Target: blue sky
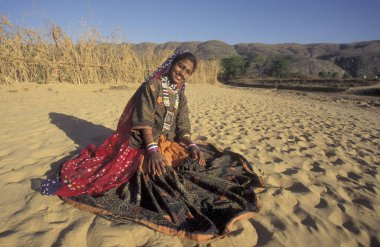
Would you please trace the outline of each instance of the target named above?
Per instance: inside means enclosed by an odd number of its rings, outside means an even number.
[[[367,40],[380,40],[380,0],[230,0],[150,0],[124,0],[93,0],[0,0],[0,15],[7,16],[14,24],[34,28],[46,27],[48,22],[53,21],[64,29],[72,37],[76,39],[83,30],[94,27],[106,36],[115,31],[125,41],[134,43],[147,42],[163,43],[169,41],[196,41],[221,40],[230,44],[245,43],[346,43]]]

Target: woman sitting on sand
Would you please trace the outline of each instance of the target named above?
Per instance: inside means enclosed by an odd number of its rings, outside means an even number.
[[[41,187],[41,194],[56,195],[79,208],[99,214],[108,219],[121,222],[133,220],[168,234],[190,237],[199,240],[207,240],[228,233],[233,222],[239,219],[253,217],[253,213],[258,211],[257,198],[253,189],[261,186],[260,180],[246,160],[241,155],[231,152],[221,152],[210,144],[197,145],[191,139],[190,123],[186,97],[184,93],[187,80],[196,69],[197,63],[195,56],[186,50],[175,53],[144,82],[129,101],[119,121],[117,130],[103,142],[99,149],[92,144],[82,150],[79,156],[64,163],[61,167],[59,177],[55,179],[48,179]]]

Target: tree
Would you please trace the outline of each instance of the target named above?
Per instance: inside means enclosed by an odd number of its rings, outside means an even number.
[[[244,74],[246,70],[248,65],[245,57],[239,55],[235,55],[227,58],[222,59],[221,63],[222,67],[222,75],[224,79],[229,79],[234,78],[239,75]]]
[[[328,77],[327,76],[326,72],[322,71],[321,70],[318,74],[320,78],[324,79]]]
[[[351,79],[352,77],[353,76],[349,73],[351,72],[345,72],[343,75],[343,79]]]
[[[278,78],[282,78],[287,77],[290,75],[290,71],[289,60],[288,58],[280,58],[273,60],[272,65],[269,72],[270,75]]]
[[[259,76],[260,77],[261,77],[263,72],[263,68],[264,68],[268,61],[268,58],[264,55],[257,55],[253,60],[253,61],[255,64],[256,69],[258,70]]]
[[[338,78],[338,72],[334,71],[333,73],[332,71],[331,78],[335,79]]]

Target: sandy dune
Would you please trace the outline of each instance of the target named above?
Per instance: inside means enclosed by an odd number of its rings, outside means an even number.
[[[236,226],[236,231],[224,238],[213,241],[209,246],[379,246],[380,218],[380,177],[378,169],[380,162],[380,108],[369,105],[352,103],[348,100],[335,100],[331,97],[260,89],[241,89],[216,86],[191,86],[187,90],[194,137],[216,143],[220,147],[229,148],[242,154],[255,165],[257,173],[264,177],[269,188],[259,194],[263,209],[254,220],[241,221]],[[89,143],[100,143],[115,127],[120,114],[134,89],[112,90],[106,85],[75,86],[71,85],[36,85],[0,86],[0,186],[3,192],[0,198],[0,246],[194,246],[196,242],[162,234],[137,224],[115,224],[89,213],[74,208],[55,197],[40,196],[34,189],[38,184],[38,179],[51,175],[61,162]]]

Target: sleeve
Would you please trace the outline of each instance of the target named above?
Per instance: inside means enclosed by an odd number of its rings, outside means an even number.
[[[186,135],[189,135],[190,137],[191,131],[191,126],[189,116],[189,112],[187,104],[187,99],[185,95],[183,94],[182,93],[178,110],[177,120],[176,118],[176,137],[179,139]]]
[[[144,86],[141,90],[140,98],[139,96],[136,101],[136,105],[132,113],[132,130],[148,128],[153,128],[154,126],[155,106],[158,95],[158,89],[156,81],[151,81]]]

